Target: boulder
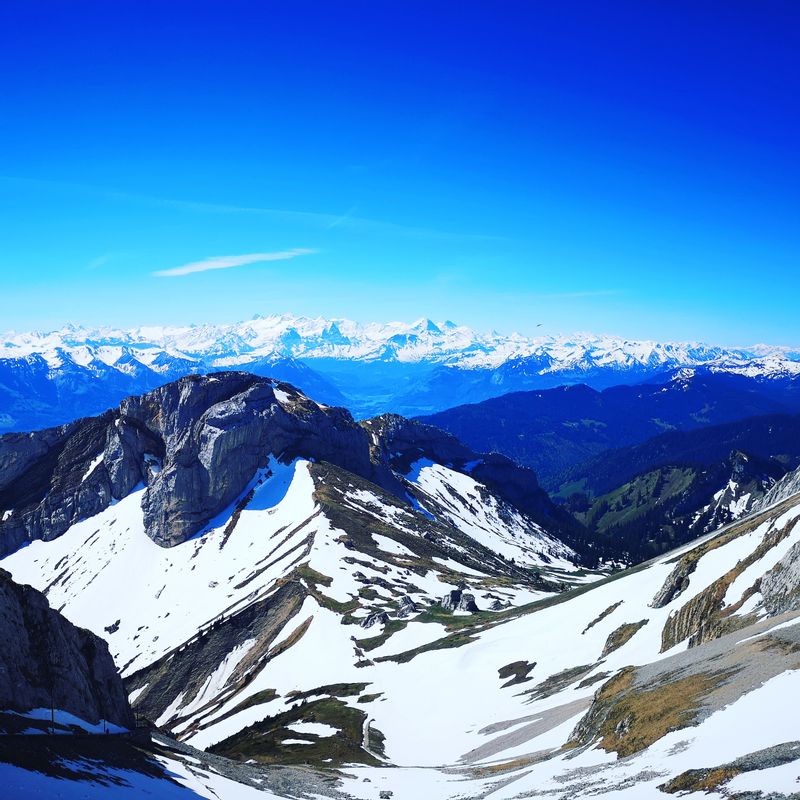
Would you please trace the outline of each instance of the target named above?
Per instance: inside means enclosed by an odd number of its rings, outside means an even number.
[[[389,620],[388,613],[381,611],[370,613],[361,623],[361,627],[366,629],[371,627],[376,624],[386,624]]]
[[[405,595],[400,599],[399,608],[396,615],[399,618],[406,618],[418,612],[419,610],[417,606],[409,596]]]
[[[474,594],[466,592],[459,588],[451,591],[441,599],[441,605],[443,609],[451,611],[464,611],[472,613],[480,611],[475,601]]]

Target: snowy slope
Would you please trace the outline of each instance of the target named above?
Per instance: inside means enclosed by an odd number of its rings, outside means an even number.
[[[49,528],[0,562],[16,581],[33,584],[69,620],[104,637],[121,672],[134,709],[183,743],[244,764],[311,764],[329,771],[351,797],[375,798],[384,788],[396,798],[540,797],[663,797],[661,786],[706,788],[768,786],[788,792],[800,772],[800,729],[788,698],[800,691],[800,496],[792,479],[783,483],[771,504],[666,556],[609,577],[576,568],[574,551],[521,509],[510,490],[516,480],[531,494],[537,485],[503,460],[508,472],[487,470],[494,456],[480,456],[430,428],[389,416],[358,427],[346,414],[320,408],[287,385],[229,375],[184,380],[95,420],[77,423],[62,451],[37,467],[38,454],[20,449],[17,456],[32,459],[32,472],[8,462],[26,484],[57,462],[37,525],[88,492],[105,473],[127,470],[144,480],[61,529]],[[255,441],[279,441],[278,453],[260,452],[257,471],[245,474],[227,506],[181,537],[153,537],[145,509],[176,505],[196,439],[210,486],[231,477]],[[134,411],[149,437],[122,462],[114,462],[113,433],[131,424]],[[729,513],[745,511],[740,495],[731,487],[716,500]],[[260,439],[257,424],[295,438]],[[3,440],[7,448],[40,440],[27,435]],[[218,780],[204,767],[201,797]],[[174,479],[171,492],[158,493],[166,474]]]
[[[429,459],[422,459],[412,464],[410,473],[405,476],[418,492],[421,508],[441,515],[466,534],[504,557],[528,566],[547,564],[552,567],[571,570],[574,556],[569,547],[551,536],[540,526],[533,527],[537,535],[532,538],[530,521],[517,511],[491,495],[481,484],[469,475],[433,462]]]
[[[338,702],[364,724],[362,768],[347,767],[342,787],[356,797],[376,797],[374,785],[394,791],[394,797],[496,797],[664,797],[659,786],[691,770],[710,769],[771,747],[730,774],[731,788],[753,786],[790,790],[800,772],[800,750],[790,755],[800,729],[785,700],[800,691],[800,607],[793,601],[800,550],[800,499],[796,496],[653,562],[575,594],[519,607],[518,602],[537,598],[458,560],[457,552],[430,562],[442,568],[408,573],[417,530],[404,533],[404,511],[361,486],[351,486],[343,502],[393,526],[375,534],[372,553],[335,528],[308,495],[314,469],[301,461],[274,470],[223,545],[224,525],[162,553],[137,528],[135,495],[108,510],[109,518],[87,520],[54,542],[32,544],[2,562],[21,580],[36,577],[68,617],[101,631],[119,619],[119,628],[106,636],[120,661],[141,652],[140,661],[157,659],[185,641],[188,632],[222,612],[230,616],[274,590],[294,552],[308,568],[295,576],[312,590],[265,648],[251,638],[216,664],[196,694],[176,698],[159,721],[193,745],[229,754],[246,750],[253,738],[278,736],[284,754],[335,741],[336,724],[322,714],[326,703]],[[459,615],[435,610],[377,621],[369,628],[343,623],[349,614],[362,621],[379,608],[391,608],[402,590],[421,608],[461,580],[479,591],[504,591],[516,607],[495,614]],[[602,717],[615,702],[651,704],[675,686],[669,701],[683,710],[677,729],[653,732],[632,715],[625,726],[608,729]],[[359,574],[386,578],[365,607],[348,605],[363,587]],[[423,464],[415,480],[443,503],[442,477]],[[73,556],[74,547],[99,527],[103,532]],[[239,586],[261,562],[271,565],[245,586]],[[385,738],[383,750],[369,757],[377,731]],[[264,668],[246,661],[260,648]],[[149,691],[146,683],[132,692],[135,702]],[[333,482],[331,473],[319,473],[318,486]],[[469,497],[470,487],[460,483],[457,494]]]
[[[364,654],[358,641],[380,634],[403,601],[410,607],[390,650],[429,642],[442,633],[441,625],[414,623],[416,617],[449,593],[465,586],[473,592],[479,607],[520,605],[544,597],[560,583],[586,579],[573,565],[574,552],[508,506],[509,527],[490,528],[502,504],[476,481],[449,469],[448,477],[460,490],[465,480],[476,494],[471,510],[463,508],[450,528],[345,471],[300,460],[284,465],[272,458],[247,487],[247,504],[233,506],[210,523],[202,534],[170,549],[158,546],[145,534],[141,504],[142,486],[101,513],[79,522],[52,542],[36,541],[2,561],[18,580],[43,588],[52,606],[105,638],[124,677],[137,676],[130,700],[159,723],[203,746],[219,741],[272,711],[275,704],[250,705],[240,715],[230,713],[266,689],[276,690],[278,699],[293,691],[327,685],[331,671],[358,682]],[[207,637],[236,632],[216,654],[200,656],[190,669],[198,684],[149,688],[164,663],[174,670],[181,652],[193,652]],[[515,553],[533,573],[506,563],[506,553]],[[282,653],[281,642],[300,632],[301,640]],[[537,572],[550,577],[553,583],[540,582]],[[326,652],[326,660],[315,659],[314,652]],[[451,484],[440,479],[440,492]]]

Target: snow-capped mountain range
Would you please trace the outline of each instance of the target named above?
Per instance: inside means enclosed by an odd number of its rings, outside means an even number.
[[[262,317],[229,325],[198,325],[185,327],[83,328],[69,325],[52,332],[8,332],[0,337],[0,430],[14,430],[58,424],[76,416],[97,413],[130,394],[145,391],[184,374],[229,369],[242,369],[292,382],[323,402],[347,406],[359,418],[390,411],[407,415],[430,413],[461,403],[474,402],[516,390],[545,388],[563,384],[586,383],[597,388],[641,381],[682,369],[705,369],[773,379],[800,375],[800,349],[763,345],[731,349],[703,344],[644,341],[589,334],[531,337],[518,334],[481,333],[449,321],[437,323],[425,318],[410,324],[396,322],[362,324],[342,319],[309,318],[285,314]]]
[[[363,324],[345,319],[284,315],[256,316],[252,320],[226,325],[158,326],[117,329],[109,327],[91,329],[69,325],[52,332],[5,333],[0,342],[0,358],[40,355],[53,367],[59,367],[66,355],[84,367],[98,361],[126,372],[133,369],[130,358],[158,372],[165,372],[171,359],[187,359],[209,367],[230,368],[268,357],[440,363],[455,367],[476,369],[495,368],[514,360],[538,359],[542,374],[598,366],[621,369],[634,365],[671,368],[704,365],[769,373],[782,369],[800,372],[800,349],[767,345],[727,348],[694,342],[681,343],[631,340],[613,336],[578,333],[571,335],[527,337],[520,334],[482,333],[450,321],[436,323],[427,318],[411,323],[396,322]]]

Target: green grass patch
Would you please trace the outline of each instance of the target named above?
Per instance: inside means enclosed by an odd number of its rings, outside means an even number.
[[[356,639],[356,644],[364,651],[368,652],[377,648],[384,644],[392,635],[404,629],[408,623],[406,620],[391,619],[384,624],[384,629],[380,634],[370,637],[362,639]]]
[[[210,748],[210,752],[240,761],[253,760],[261,764],[305,764],[330,768],[352,763],[378,766],[381,762],[362,747],[362,734],[366,715],[364,711],[350,706],[335,696],[301,703],[292,708],[248,727]],[[336,735],[322,736],[294,731],[288,726],[297,722],[316,722],[331,726],[337,730]],[[382,745],[383,736],[378,730],[370,726],[370,747],[378,753],[377,743]],[[284,744],[284,740],[305,740],[307,744]]]

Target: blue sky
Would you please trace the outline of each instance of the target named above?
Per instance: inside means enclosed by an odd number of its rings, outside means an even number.
[[[800,6],[793,2],[389,2],[86,2],[5,0],[0,11],[0,230],[4,328],[52,328],[66,321],[93,324],[224,322],[280,311],[370,320],[448,318],[483,329],[549,332],[591,330],[639,337],[704,339],[725,344],[800,342],[797,308],[800,252]]]

